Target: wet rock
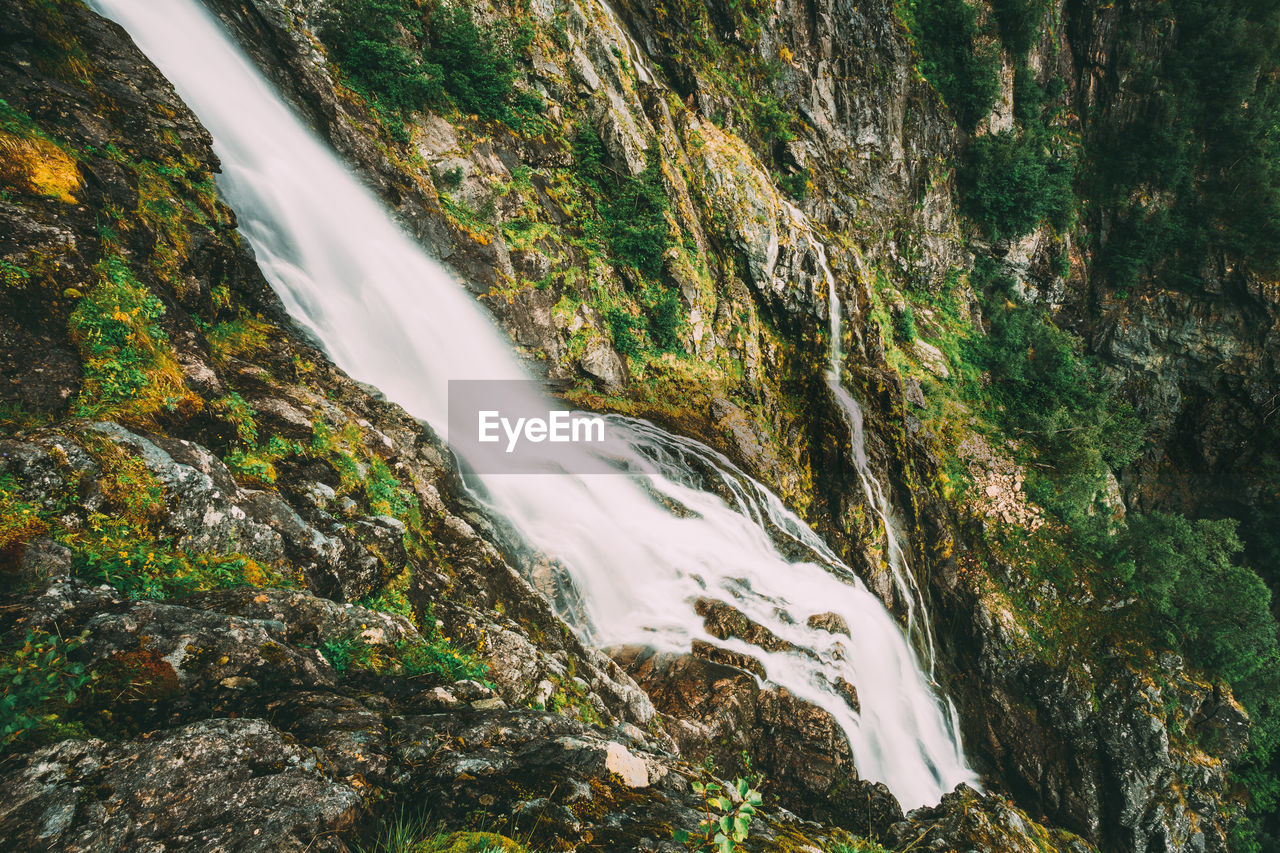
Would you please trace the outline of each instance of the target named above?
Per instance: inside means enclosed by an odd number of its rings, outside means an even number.
[[[829,612],[811,615],[807,620],[807,625],[812,628],[826,631],[833,634],[842,634],[847,637],[851,637],[850,629],[846,620],[837,613]]]
[[[722,640],[734,637],[771,652],[796,650],[794,645],[778,637],[767,628],[753,621],[731,605],[717,599],[701,598],[695,602],[695,610],[703,619],[706,630],[714,636]]]
[[[667,721],[667,727],[679,746],[681,755],[696,762],[710,757],[721,769],[745,773],[741,756],[746,753],[753,768],[765,774],[781,805],[805,817],[854,828],[861,832],[881,831],[901,817],[901,808],[886,787],[858,779],[847,739],[838,722],[825,710],[799,699],[783,688],[761,688],[752,673],[698,656],[631,646],[613,650],[614,657],[645,689]]]

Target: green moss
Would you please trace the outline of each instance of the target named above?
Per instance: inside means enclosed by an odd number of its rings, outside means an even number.
[[[524,846],[506,836],[485,832],[454,832],[438,835],[434,838],[423,841],[411,849],[411,853],[529,853]]]

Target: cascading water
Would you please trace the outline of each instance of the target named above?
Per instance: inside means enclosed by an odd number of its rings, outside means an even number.
[[[931,679],[934,671],[935,650],[928,610],[899,539],[900,526],[888,497],[888,491],[871,471],[867,453],[863,410],[858,402],[843,386],[842,313],[834,278],[823,259],[822,266],[828,285],[831,343],[828,385],[845,418],[851,436],[851,459],[868,505],[876,512],[884,531],[885,557],[896,591],[906,605],[908,634],[919,642]]]
[[[885,782],[906,808],[933,803],[960,782],[973,782],[952,718],[927,681],[901,629],[881,604],[802,521],[769,492],[710,449],[638,421],[610,417],[609,465],[628,469],[630,476],[484,475],[481,490],[490,506],[510,521],[530,545],[551,555],[566,567],[581,596],[598,643],[643,643],[685,651],[694,637],[711,641],[691,603],[700,596],[723,599],[805,653],[767,653],[736,640],[720,643],[760,658],[771,681],[830,711],[847,732],[857,768],[864,778]],[[449,379],[525,379],[509,344],[456,282],[397,226],[373,196],[287,108],[211,15],[194,0],[94,0],[96,6],[124,26],[206,125],[224,167],[218,187],[235,210],[265,274],[295,319],[315,334],[338,365],[444,432]],[[844,617],[852,631],[850,639],[806,626],[808,615],[833,611]],[[854,713],[831,685],[841,676],[857,687],[862,713]]]

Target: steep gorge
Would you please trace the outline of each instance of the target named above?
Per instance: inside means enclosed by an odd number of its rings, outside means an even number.
[[[689,653],[586,649],[537,590],[562,600],[561,574],[461,489],[449,455],[430,432],[337,371],[284,314],[214,192],[208,134],[124,34],[75,3],[25,2],[4,13],[6,382],[5,561],[23,587],[4,616],[17,642],[32,628],[88,637],[72,653],[91,677],[8,762],[3,827],[30,849],[130,849],[145,841],[174,849],[343,849],[400,806],[426,801],[450,830],[478,824],[528,838],[529,849],[675,849],[674,828],[696,828],[701,802],[686,781],[708,756],[723,778],[766,772],[766,799],[817,823],[767,811],[746,849],[861,849],[845,830],[900,848],[925,841],[938,849],[1224,849],[1241,794],[1229,770],[1241,758],[1250,721],[1224,682],[1104,615],[1113,605],[1093,578],[1053,575],[1061,554],[1001,531],[1038,528],[1019,449],[967,417],[976,401],[948,388],[974,371],[963,342],[981,333],[982,295],[972,256],[988,257],[1097,343],[1148,417],[1174,427],[1120,478],[1127,504],[1222,514],[1204,481],[1230,447],[1252,447],[1274,377],[1274,292],[1244,268],[1207,298],[1134,288],[1117,302],[1079,244],[1094,225],[1042,226],[1020,240],[988,241],[954,209],[954,171],[972,142],[925,77],[901,11],[879,3],[763,7],[566,3],[476,7],[481,32],[503,32],[513,46],[517,112],[486,118],[447,105],[408,114],[389,109],[326,53],[327,3],[217,0],[211,4],[267,75],[435,255],[453,267],[557,393],[581,407],[640,416],[711,445],[777,492],[901,618],[908,608],[892,578],[883,529],[851,464],[850,429],[826,387],[832,302],[843,304],[847,380],[866,411],[868,458],[902,520],[906,556],[933,620],[940,690],[955,698],[969,756],[991,794],[964,791],[904,820],[888,791],[857,780],[847,742],[829,714],[753,678],[781,639],[740,612],[699,606],[709,632],[728,644],[695,643]],[[1122,30],[1064,6],[1031,55],[1043,77],[1066,76],[1065,104],[1097,105]],[[987,132],[1010,128],[1015,106],[1011,50]],[[177,806],[129,774],[138,761],[198,801]],[[1266,514],[1267,469],[1255,463],[1241,506]],[[632,200],[621,225],[651,213],[639,252],[620,226],[610,195]],[[210,755],[291,756],[257,769]],[[1169,501],[1175,486],[1199,501]]]

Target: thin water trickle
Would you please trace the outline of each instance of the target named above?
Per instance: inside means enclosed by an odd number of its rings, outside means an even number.
[[[809,528],[768,491],[709,448],[639,421],[613,417],[609,421],[611,444],[596,465],[623,463],[630,476],[483,475],[481,491],[492,510],[508,519],[532,547],[550,554],[566,567],[584,603],[591,634],[599,643],[644,643],[684,651],[696,637],[711,641],[692,605],[699,596],[718,597],[810,654],[766,653],[735,640],[724,643],[762,659],[769,680],[830,711],[846,732],[861,776],[886,783],[906,808],[935,803],[959,782],[973,782],[945,701],[934,692],[903,632],[887,611]],[[337,365],[444,433],[449,379],[525,379],[511,346],[459,284],[407,236],[347,167],[294,116],[217,22],[194,0],[94,0],[95,6],[124,26],[210,131],[224,171],[217,181],[268,279],[294,318],[317,336]],[[838,612],[850,626],[851,638],[808,627],[809,615]],[[831,685],[840,676],[856,686],[863,710],[855,714]]]
[[[906,606],[908,635],[919,644],[931,681],[934,675],[935,647],[928,610],[900,540],[901,527],[889,498],[889,490],[871,470],[867,454],[864,415],[861,405],[843,385],[842,314],[834,279],[823,258],[822,267],[827,279],[831,332],[830,364],[827,377],[829,387],[850,431],[851,459],[868,505],[875,511],[883,531],[885,563],[890,571],[895,590]]]

